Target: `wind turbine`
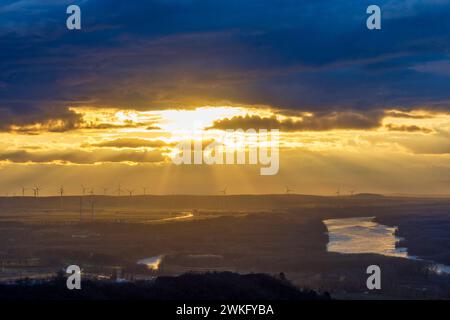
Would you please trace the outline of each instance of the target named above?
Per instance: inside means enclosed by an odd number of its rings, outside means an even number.
[[[106,196],[107,194],[107,192],[109,188],[103,187],[102,186],[103,191],[103,195]]]
[[[144,197],[146,195],[147,187],[143,186],[141,187],[143,191],[143,192]]]
[[[338,198],[340,195],[340,189],[339,187],[335,193]]]
[[[130,197],[132,197],[134,192],[134,190],[127,190],[129,189],[125,190],[128,192]]]
[[[295,191],[293,189],[289,189],[288,185],[287,187],[286,185],[286,194],[291,194],[291,192]]]
[[[123,190],[121,187],[121,184],[119,184],[118,187],[118,189],[114,191],[117,192],[118,196],[121,196],[121,194]]]
[[[60,208],[62,209],[63,204],[63,200],[64,190],[63,186],[60,186],[59,190],[60,198]]]
[[[219,197],[219,208],[222,208],[222,210],[225,210],[227,206],[226,200],[227,200],[225,196],[226,196],[227,190],[227,186],[224,186],[226,187],[222,190],[220,190],[220,192],[223,196],[223,197],[221,200]]]
[[[353,196],[355,191],[354,190],[350,190],[349,192],[351,197],[352,196]]]
[[[86,193],[86,191],[90,188],[88,188],[83,185],[81,185],[82,191],[82,193],[83,197]]]
[[[32,190],[34,190],[34,195],[35,197],[39,197],[39,191],[42,189],[38,186],[34,186],[36,187]]]
[[[22,197],[26,196],[25,195],[25,192],[27,188],[26,188],[23,186],[21,187],[22,191]]]
[[[90,196],[88,197],[90,202],[91,208],[91,217],[92,221],[94,219],[95,207],[95,191],[94,193],[95,188],[84,188],[83,186],[83,196],[87,190],[88,191]],[[80,218],[81,220],[82,210],[82,198],[80,198]]]

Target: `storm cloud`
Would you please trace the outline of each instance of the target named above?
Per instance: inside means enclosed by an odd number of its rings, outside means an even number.
[[[38,123],[47,124],[49,130],[65,130],[76,126],[77,118],[66,108],[79,106],[131,108],[138,109],[186,108],[204,105],[262,105],[291,110],[328,113],[347,110],[366,111],[397,108],[411,109],[420,108],[450,110],[450,75],[448,68],[450,45],[450,5],[449,1],[381,0],[377,3],[382,9],[382,30],[370,31],[365,27],[367,5],[373,4],[367,0],[331,1],[288,0],[284,1],[248,0],[209,1],[161,0],[141,1],[134,5],[118,0],[75,1],[82,9],[82,31],[70,31],[65,28],[65,8],[74,1],[8,1],[0,3],[0,109],[2,113],[0,131],[13,124],[24,125]],[[322,125],[314,123],[311,127],[330,127],[325,116]],[[372,126],[363,119],[358,126]]]

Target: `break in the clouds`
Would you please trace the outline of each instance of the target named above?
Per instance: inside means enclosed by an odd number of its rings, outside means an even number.
[[[148,185],[150,180],[159,193],[187,192],[210,193],[228,186],[233,193],[284,192],[286,184],[297,192],[331,194],[339,187],[370,192],[448,193],[450,145],[450,0],[349,0],[345,1],[329,0],[153,0],[129,2],[118,0],[2,0],[0,6],[0,193],[25,185],[40,184],[51,194],[68,181],[76,181],[71,188],[78,189],[78,183],[109,185],[120,181],[128,185]],[[189,131],[201,132],[203,142],[219,140],[224,129],[280,129],[280,173],[270,179],[262,179],[252,166],[172,166],[170,160],[179,142],[192,138]],[[66,28],[66,9],[69,4],[78,4],[82,11],[82,30],[70,31]],[[382,11],[382,30],[366,29],[367,5],[378,4]]]
[[[306,112],[367,111],[391,108],[420,108],[450,109],[450,76],[448,69],[450,46],[450,1],[382,0],[376,1],[382,10],[382,30],[370,31],[365,26],[367,6],[372,3],[366,0],[338,1],[287,0],[283,1],[255,0],[241,1],[151,0],[132,4],[117,0],[55,1],[7,1],[0,3],[0,96],[1,128],[16,124],[48,123],[50,129],[63,130],[76,126],[76,115],[68,111],[68,107],[80,106],[155,109],[224,104],[263,105]],[[66,6],[74,3],[80,5],[82,12],[82,31],[70,31],[65,28]]]

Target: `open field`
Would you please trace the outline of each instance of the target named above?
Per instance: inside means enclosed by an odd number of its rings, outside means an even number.
[[[399,227],[398,234],[405,239],[400,245],[408,248],[408,254],[443,264],[450,264],[450,199],[391,198],[372,195],[359,195],[351,197],[324,197],[293,195],[263,195],[258,196],[156,196],[112,197],[90,196],[82,197],[82,213],[80,221],[80,197],[64,197],[61,202],[60,197],[38,198],[18,197],[0,198],[0,279],[4,281],[21,277],[46,277],[71,264],[78,264],[86,275],[108,277],[115,275],[130,279],[147,278],[162,275],[176,275],[190,271],[233,271],[241,273],[261,272],[275,274],[282,272],[296,285],[322,291],[329,291],[336,297],[378,298],[450,298],[450,276],[437,275],[427,270],[431,262],[369,254],[340,254],[325,251],[328,239],[323,219],[348,217],[375,216],[377,221],[386,225]],[[382,291],[369,294],[365,285],[367,265],[378,264],[383,270]],[[160,256],[159,265],[152,270],[135,262],[141,259]]]

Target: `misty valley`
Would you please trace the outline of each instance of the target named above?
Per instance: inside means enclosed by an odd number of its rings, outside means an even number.
[[[160,277],[230,271],[240,274],[264,273],[287,280],[297,287],[328,293],[334,298],[421,298],[450,297],[450,276],[447,269],[450,264],[450,235],[446,231],[450,226],[450,200],[391,197],[364,195],[333,197],[290,195],[243,195],[203,196],[174,195],[170,196],[137,196],[131,197],[85,196],[85,201],[93,197],[96,204],[94,214],[88,211],[80,217],[79,206],[80,197],[64,197],[62,208],[59,197],[16,197],[0,198],[0,281],[5,284],[19,281],[38,282],[52,277],[69,265],[79,265],[84,279],[119,282],[152,281]],[[366,268],[371,265],[379,265],[382,272],[382,290],[368,290],[366,286]]]

